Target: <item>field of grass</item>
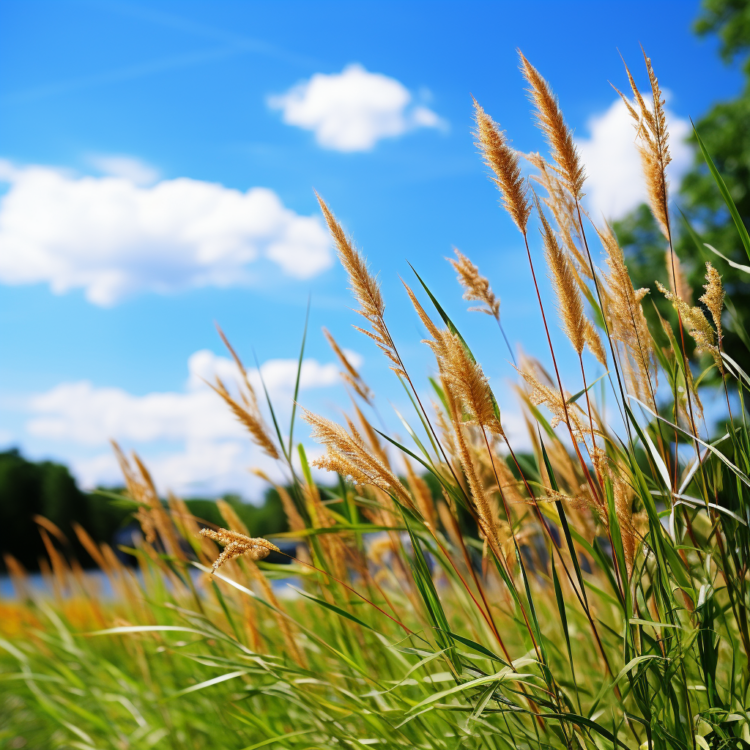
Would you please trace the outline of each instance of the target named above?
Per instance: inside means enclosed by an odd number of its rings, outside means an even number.
[[[115,596],[106,599],[65,553],[66,541],[52,524],[42,522],[50,596],[32,594],[23,570],[8,557],[19,599],[0,604],[0,746],[11,748],[172,748],[176,750],[361,747],[446,749],[561,748],[750,748],[750,646],[748,572],[750,557],[750,444],[744,402],[750,380],[723,346],[724,325],[750,344],[742,322],[726,310],[718,257],[701,243],[697,226],[694,263],[709,259],[704,290],[689,290],[672,249],[672,222],[664,170],[670,158],[659,83],[646,59],[653,97],[629,99],[652,211],[663,232],[670,286],[650,289],[673,301],[674,316],[650,328],[641,306],[650,304],[647,290],[634,290],[618,241],[609,227],[592,222],[580,206],[586,175],[556,100],[542,76],[522,57],[522,67],[552,158],[527,157],[536,170],[533,193],[503,132],[476,103],[476,139],[482,156],[527,249],[539,240],[530,218],[539,221],[547,268],[531,265],[527,281],[547,328],[560,325],[579,357],[581,391],[565,390],[550,338],[548,364],[520,356],[516,397],[523,403],[532,452],[518,455],[503,428],[502,405],[461,334],[419,276],[407,291],[435,357],[435,376],[427,383],[413,383],[391,336],[378,283],[323,199],[322,208],[364,322],[363,333],[376,343],[415,407],[401,422],[407,446],[371,425],[371,391],[331,338],[355,406],[343,426],[296,407],[291,426],[279,424],[263,393],[255,394],[239,358],[237,387],[217,381],[213,387],[259,448],[278,462],[287,483],[277,487],[292,530],[269,540],[255,536],[229,503],[219,503],[224,527],[203,523],[176,497],[160,500],[147,469],[136,456],[118,455],[143,540],[133,551],[138,569],[126,568],[108,546],[95,544],[79,526],[75,534],[108,578]],[[497,343],[504,346],[497,299],[477,268],[460,254],[453,263],[466,297],[498,321]],[[301,417],[327,452],[312,465],[333,473],[330,488],[316,486],[294,421]],[[713,389],[722,395],[727,410],[717,428],[704,418],[700,397]],[[737,225],[737,245],[750,253],[750,237],[707,153],[703,153]],[[282,540],[297,546],[288,566],[266,561]],[[541,299],[535,279],[549,273],[557,299]]]

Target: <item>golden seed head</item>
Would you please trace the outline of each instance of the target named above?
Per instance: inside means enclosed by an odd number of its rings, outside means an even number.
[[[535,106],[538,125],[544,134],[551,150],[553,159],[556,165],[555,169],[573,198],[577,201],[583,197],[582,189],[586,176],[572,133],[565,121],[557,99],[549,84],[519,50],[519,56],[521,60],[521,70],[530,87],[528,91],[531,101]]]
[[[224,545],[224,549],[213,565],[214,572],[224,564],[238,557],[246,555],[255,562],[263,560],[273,551],[280,552],[280,549],[270,542],[262,538],[252,538],[238,532],[221,528],[214,530],[207,528],[203,528],[199,531],[201,536],[209,538]]]
[[[505,134],[474,99],[476,129],[473,133],[477,139],[476,145],[479,149],[485,163],[492,171],[494,175],[493,180],[500,191],[503,205],[520,231],[525,234],[531,207],[527,194],[527,188],[521,173],[517,154],[509,145]]]
[[[477,301],[483,304],[483,307],[471,307],[468,311],[478,311],[491,315],[499,320],[500,301],[495,295],[487,278],[481,275],[478,268],[466,257],[458,249],[454,248],[457,259],[448,259],[457,274],[457,278],[464,290],[463,299],[470,301]]]

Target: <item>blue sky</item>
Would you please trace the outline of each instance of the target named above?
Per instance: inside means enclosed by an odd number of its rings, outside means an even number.
[[[670,99],[676,183],[692,157],[680,141],[688,121],[739,90],[741,77],[717,58],[715,39],[699,40],[690,32],[698,2],[577,2],[411,3],[95,2],[4,0],[0,5],[0,441],[35,458],[50,457],[69,463],[84,484],[115,481],[116,471],[105,441],[109,436],[142,453],[161,482],[189,495],[235,489],[251,497],[257,489],[245,468],[263,461],[224,417],[197,377],[227,370],[213,321],[219,322],[248,364],[263,362],[282,411],[288,411],[290,360],[297,356],[308,296],[312,307],[303,404],[333,416],[348,402],[320,328],[324,324],[354,356],[393,428],[389,400],[405,411],[404,396],[372,344],[350,328],[356,321],[344,278],[323,231],[312,188],[319,190],[381,275],[391,328],[416,380],[430,373],[430,359],[398,278],[409,278],[408,259],[423,274],[479,354],[511,422],[514,414],[508,358],[490,318],[468,313],[446,257],[456,245],[479,265],[502,300],[502,317],[510,338],[547,362],[541,325],[519,236],[501,209],[471,141],[471,93],[524,152],[544,149],[540,133],[533,127],[515,52],[519,47],[552,83],[589,167],[588,200],[593,214],[617,218],[639,201],[640,189],[630,130],[609,84],[626,85],[619,49],[645,86],[639,42],[647,49]],[[570,391],[580,388],[571,348],[557,335]]]

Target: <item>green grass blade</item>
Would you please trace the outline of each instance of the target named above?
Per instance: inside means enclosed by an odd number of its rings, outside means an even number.
[[[311,301],[311,297],[308,295],[308,300],[305,318],[302,341],[299,355],[292,406],[287,454],[291,456],[293,443],[293,435],[299,390],[306,340],[308,329]]]

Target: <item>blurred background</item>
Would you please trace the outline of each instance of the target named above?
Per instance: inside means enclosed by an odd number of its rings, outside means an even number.
[[[641,46],[649,53],[667,97],[671,136],[673,200],[728,255],[720,198],[695,157],[690,120],[695,121],[746,220],[750,214],[750,92],[747,86],[750,4],[744,0],[490,2],[132,2],[1,0],[0,16],[0,546],[33,566],[33,513],[43,514],[64,529],[72,519],[85,520],[98,538],[109,539],[129,512],[90,492],[122,483],[108,440],[139,451],[160,487],[197,500],[231,495],[261,535],[279,506],[247,468],[267,464],[204,381],[217,374],[232,380],[232,365],[214,327],[219,323],[259,384],[260,370],[282,420],[288,421],[308,300],[310,319],[299,401],[334,418],[350,403],[337,375],[341,369],[320,330],[325,324],[377,394],[378,408],[389,428],[400,430],[391,406],[407,411],[406,396],[372,343],[351,329],[358,320],[313,195],[320,192],[380,275],[387,303],[386,317],[416,382],[431,373],[430,357],[398,276],[412,282],[412,263],[450,313],[481,360],[499,399],[507,431],[522,440],[522,417],[511,392],[510,356],[490,318],[469,313],[446,257],[457,247],[479,265],[502,301],[501,317],[512,344],[546,361],[541,322],[520,237],[502,210],[473,144],[471,94],[498,121],[521,152],[544,150],[518,70],[516,47],[549,79],[574,130],[588,172],[586,204],[593,217],[611,219],[626,248],[637,240],[646,250],[628,258],[638,283],[666,282],[662,241],[642,203],[644,198],[632,126],[613,86],[628,88],[621,54],[646,88]],[[556,330],[567,389],[581,388],[575,354]],[[729,274],[727,286],[741,313],[750,301]],[[541,245],[532,231],[532,251],[541,263]],[[297,425],[296,437],[308,444],[307,425]],[[697,287],[701,267],[687,265]]]

